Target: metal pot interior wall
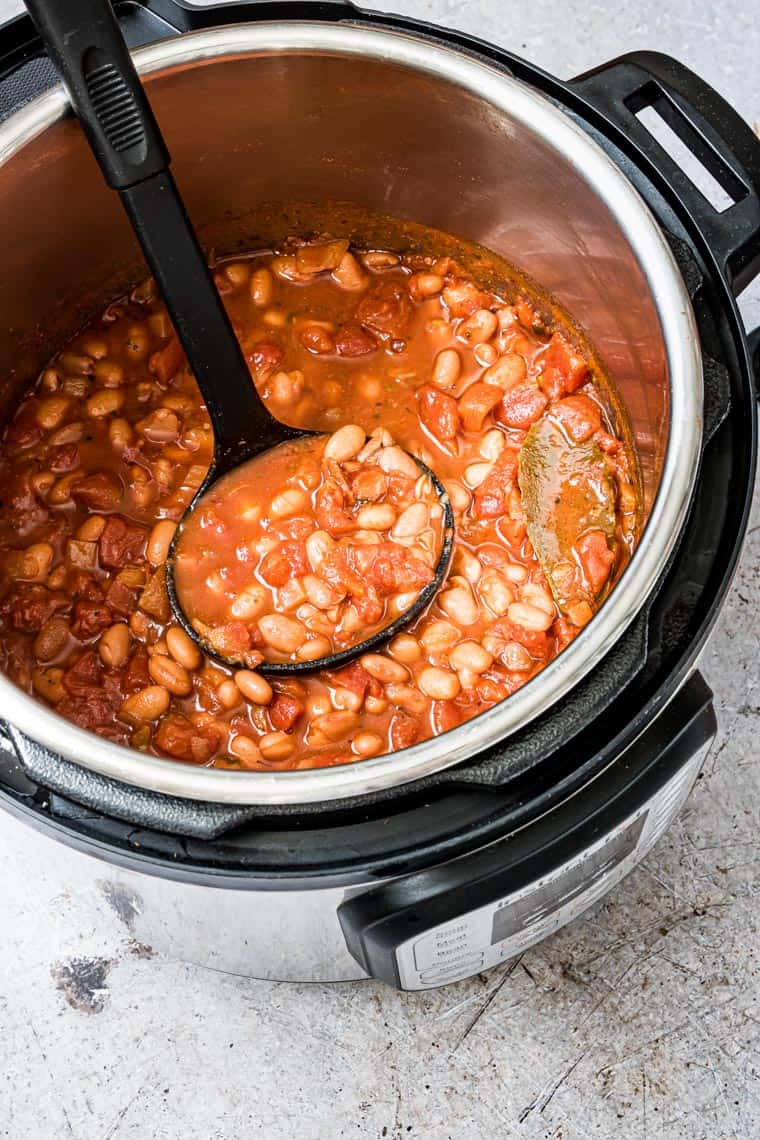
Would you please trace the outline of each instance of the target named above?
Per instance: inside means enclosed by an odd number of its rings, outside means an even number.
[[[540,282],[588,333],[624,400],[640,457],[646,508],[654,499],[667,442],[669,406],[666,355],[655,303],[626,233],[585,180],[571,153],[561,154],[519,121],[449,81],[383,60],[292,51],[192,61],[148,77],[149,93],[173,155],[173,167],[192,217],[209,249],[222,254],[310,228],[346,232],[374,244],[418,244],[417,229],[387,222],[388,217],[433,227],[485,246]],[[8,408],[52,351],[94,311],[142,273],[140,257],[118,204],[102,184],[75,122],[65,116],[31,139],[4,163],[0,180],[0,235],[7,265],[0,287],[0,370],[3,405]]]

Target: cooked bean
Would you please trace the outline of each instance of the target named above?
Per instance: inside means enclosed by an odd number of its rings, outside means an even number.
[[[64,425],[50,434],[48,441],[49,447],[59,447],[80,442],[85,433],[85,424],[81,421],[76,421]]]
[[[375,716],[380,716],[384,714],[388,708],[389,701],[384,697],[378,697],[368,694],[364,702],[364,707],[368,714]]]
[[[496,427],[486,432],[481,441],[479,448],[479,452],[484,459],[492,461],[496,460],[503,451],[506,445],[506,439],[504,433]]]
[[[367,279],[355,257],[349,252],[345,252],[338,265],[333,269],[332,276],[340,287],[348,291],[360,291],[367,285]]]
[[[132,639],[129,627],[123,621],[112,625],[101,634],[98,644],[99,655],[104,664],[110,668],[120,668],[126,663]]]
[[[529,671],[534,667],[534,662],[527,650],[519,642],[509,642],[504,647],[501,653],[501,659],[506,669],[512,672],[524,672]]]
[[[398,255],[389,251],[373,250],[363,254],[361,259],[365,267],[373,271],[379,271],[399,265],[400,259]]]
[[[486,309],[480,309],[462,322],[457,329],[457,337],[472,345],[484,343],[494,335],[498,327],[497,317],[494,313]]]
[[[271,304],[274,294],[274,281],[271,272],[267,268],[262,266],[254,270],[250,280],[250,284],[249,288],[251,299],[256,306],[264,308]]]
[[[436,357],[433,367],[432,376],[433,382],[442,388],[447,389],[454,388],[461,373],[461,359],[456,349],[452,348],[447,348],[440,351]]]
[[[325,558],[336,550],[335,540],[326,532],[322,530],[313,531],[307,538],[305,544],[307,558],[313,570],[318,570]]]
[[[101,516],[89,516],[76,531],[76,538],[81,541],[88,542],[97,542],[102,534],[106,524],[105,518]]]
[[[471,496],[468,490],[459,482],[455,480],[448,479],[443,481],[444,488],[447,491],[452,508],[457,513],[464,513],[469,508],[471,501]]]
[[[327,636],[318,635],[304,642],[298,650],[296,655],[299,661],[315,661],[328,656],[333,652],[333,648],[332,643]]]
[[[173,625],[168,628],[165,635],[168,652],[177,662],[189,670],[194,670],[200,667],[202,660],[202,655],[197,645],[181,626]]]
[[[355,711],[345,710],[339,710],[327,713],[313,720],[312,727],[331,741],[337,741],[342,739],[358,726],[359,717]]]
[[[334,588],[317,576],[312,574],[307,574],[302,578],[303,586],[306,596],[311,604],[321,610],[326,610],[338,604],[345,596],[345,592]]]
[[[347,424],[337,430],[328,440],[325,446],[324,455],[326,459],[333,459],[340,464],[358,455],[365,443],[366,435],[364,429],[354,424]]]
[[[379,733],[367,731],[356,734],[352,741],[352,747],[355,753],[362,758],[366,758],[380,754],[385,750],[386,744],[385,739]]]
[[[394,508],[388,503],[383,504],[372,504],[360,509],[356,516],[356,521],[361,528],[372,530],[388,530],[394,526],[397,517]]]
[[[309,497],[306,492],[299,488],[291,487],[281,492],[272,499],[269,509],[271,517],[276,519],[290,517],[306,510],[309,504]]]
[[[262,753],[258,745],[254,739],[246,735],[238,734],[229,744],[229,752],[242,763],[243,767],[248,767],[254,769],[258,767],[261,761]]]
[[[462,588],[454,588],[445,591],[440,595],[439,602],[440,606],[449,617],[460,626],[465,627],[473,624],[477,621],[479,614],[478,607],[470,590]]]
[[[154,526],[148,538],[146,549],[146,556],[151,565],[156,566],[163,565],[166,561],[171,543],[177,528],[177,524],[167,519],[163,519]]]
[[[119,388],[125,381],[125,373],[123,367],[116,362],[111,360],[101,360],[96,363],[94,371],[94,375],[97,382],[102,388],[109,389]]]
[[[508,353],[495,362],[483,375],[483,380],[488,383],[495,384],[508,391],[520,384],[525,380],[527,373],[526,363],[523,357],[516,353]]]
[[[32,669],[32,686],[37,695],[54,704],[58,704],[66,698],[67,694],[63,684],[64,669],[49,666]]]
[[[392,640],[388,646],[388,651],[399,661],[405,663],[411,663],[420,659],[422,655],[422,650],[420,645],[414,637],[408,634],[399,634]]]
[[[430,508],[423,502],[411,504],[398,517],[391,532],[393,537],[400,538],[413,537],[421,533],[428,525],[430,518]]]
[[[404,665],[382,654],[371,653],[363,655],[360,661],[365,670],[373,677],[383,683],[402,683],[408,680],[409,674]]]
[[[494,657],[477,642],[472,640],[467,640],[461,642],[452,649],[449,654],[449,662],[454,670],[470,670],[474,673],[479,674],[485,672],[491,665]]]
[[[58,428],[69,411],[72,403],[71,399],[65,395],[52,395],[40,401],[36,414],[37,423],[45,430],[51,430]]]
[[[230,709],[234,708],[241,703],[241,693],[234,681],[230,679],[226,679],[220,683],[216,689],[216,697],[225,709]]]
[[[547,630],[553,622],[553,615],[528,603],[512,602],[507,611],[507,615],[511,621],[527,630],[542,632]]]
[[[167,689],[161,685],[155,684],[139,690],[127,697],[122,704],[119,713],[120,718],[130,723],[151,722],[158,720],[168,710],[171,698]]]
[[[476,360],[481,366],[486,367],[495,363],[498,358],[498,350],[492,343],[481,343],[476,345],[473,350],[473,354]]]
[[[445,653],[461,639],[461,633],[457,626],[444,620],[438,620],[431,622],[423,628],[419,636],[422,647],[430,657],[437,656]]]
[[[264,587],[254,583],[236,596],[230,605],[230,613],[233,618],[244,620],[252,620],[260,616],[268,606],[268,595]]]
[[[468,465],[465,469],[464,474],[465,480],[470,488],[474,489],[480,486],[492,471],[493,462],[476,462]]]
[[[188,696],[192,691],[192,678],[186,669],[178,662],[166,656],[155,654],[149,659],[148,670],[151,678],[158,685],[164,686],[172,695],[180,697]]]
[[[235,288],[242,288],[249,280],[251,272],[250,266],[244,262],[232,262],[224,265],[224,275]]]
[[[421,715],[427,711],[428,703],[425,697],[415,685],[392,683],[386,686],[386,695],[391,704],[395,705],[414,715]]]
[[[120,452],[131,443],[134,434],[130,422],[123,418],[116,418],[111,420],[108,427],[109,439],[112,447],[118,452]]]
[[[284,760],[290,757],[296,749],[296,741],[287,733],[276,731],[262,735],[258,743],[261,753],[267,761],[277,761]]]
[[[109,415],[113,415],[122,409],[125,403],[125,395],[122,388],[103,388],[95,390],[85,403],[86,413],[93,418],[102,418]]]
[[[524,584],[520,592],[520,600],[528,603],[554,617],[556,613],[554,601],[548,591],[543,587],[537,584],[528,582]]]
[[[429,666],[421,670],[417,678],[417,683],[422,693],[434,700],[452,700],[457,696],[460,690],[460,683],[457,675],[449,670],[433,666]]]
[[[479,559],[464,547],[459,547],[456,552],[454,562],[454,568],[457,574],[464,576],[470,584],[474,585],[478,582],[482,574],[483,569]]]
[[[440,293],[444,285],[444,281],[443,277],[437,274],[423,272],[412,275],[409,279],[409,287],[411,292],[415,295],[422,298],[434,296]]]
[[[397,473],[415,479],[419,474],[419,469],[413,459],[401,447],[394,446],[384,446],[377,454],[376,461],[383,470],[389,473]]]
[[[236,685],[245,698],[258,705],[268,705],[274,696],[272,687],[264,677],[252,670],[239,670],[233,675]]]
[[[294,654],[306,639],[306,631],[302,623],[296,620],[282,615],[272,614],[259,619],[258,626],[262,636],[267,645],[280,652],[287,654]]]
[[[58,616],[53,616],[43,624],[34,640],[32,647],[37,660],[44,662],[51,661],[60,654],[69,641],[70,631],[69,625],[65,618]]]
[[[492,612],[499,617],[505,614],[514,600],[513,592],[504,576],[496,570],[488,569],[482,575],[478,585],[478,594]]]

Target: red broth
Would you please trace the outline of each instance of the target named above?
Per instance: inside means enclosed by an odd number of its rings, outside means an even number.
[[[331,433],[350,423],[382,442],[385,434],[430,465],[449,491],[456,522],[455,554],[449,578],[428,611],[384,649],[338,671],[269,682],[252,668],[228,670],[207,659],[170,617],[164,565],[175,527],[206,474],[213,448],[209,420],[162,303],[150,283],[111,305],[52,360],[6,430],[0,454],[0,620],[2,668],[16,683],[80,726],[137,749],[198,764],[267,769],[329,766],[400,749],[452,728],[503,700],[536,674],[572,640],[601,604],[633,549],[637,504],[626,450],[613,431],[591,359],[561,322],[549,327],[535,306],[508,284],[502,296],[483,288],[448,258],[400,257],[389,251],[351,251],[346,241],[319,241],[238,259],[216,269],[216,279],[257,385],[274,415],[291,424]],[[591,528],[569,552],[576,599],[560,610],[528,536],[518,473],[520,457],[531,424],[553,423],[571,448],[593,440],[615,489],[616,531],[611,535]],[[313,643],[331,619],[308,577],[314,568],[285,544],[307,540],[289,535],[287,519],[271,534],[286,562],[267,582],[262,560],[253,568],[273,610],[295,617]],[[349,481],[330,505],[353,514],[364,498]],[[384,603],[417,581],[388,573]],[[319,528],[340,543],[325,514]],[[277,475],[271,490],[298,486]],[[306,509],[316,509],[319,488]]]

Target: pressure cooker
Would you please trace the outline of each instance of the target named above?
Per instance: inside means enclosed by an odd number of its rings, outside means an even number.
[[[746,529],[756,467],[758,332],[746,336],[735,299],[760,270],[760,143],[734,110],[700,78],[666,55],[636,52],[565,83],[495,46],[452,31],[327,0],[225,4],[197,10],[176,0],[134,0],[114,4],[172,153],[175,175],[205,246],[223,255],[287,233],[299,209],[349,210],[422,222],[491,248],[542,284],[587,330],[625,402],[641,465],[645,524],[638,551],[601,612],[561,656],[511,698],[459,728],[391,755],[329,769],[273,773],[222,771],[140,754],[76,728],[0,677],[0,804],[15,841],[48,858],[70,890],[101,890],[139,940],[173,956],[260,978],[325,981],[373,976],[403,989],[419,989],[454,982],[513,956],[581,913],[633,868],[666,829],[695,782],[716,730],[711,692],[697,669],[698,658],[725,599]],[[6,419],[49,355],[141,268],[127,223],[109,198],[28,17],[0,27],[0,224],[7,271],[0,288],[0,413]],[[730,203],[720,213],[650,131],[645,111],[665,122],[717,181]]]

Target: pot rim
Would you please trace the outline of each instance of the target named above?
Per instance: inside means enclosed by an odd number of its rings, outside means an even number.
[[[283,52],[358,55],[398,64],[450,81],[528,125],[532,131],[561,153],[608,207],[636,254],[658,312],[667,357],[670,403],[670,432],[659,486],[648,521],[630,563],[599,612],[578,637],[536,677],[500,704],[446,733],[443,747],[436,737],[398,752],[330,768],[275,772],[218,770],[148,755],[111,742],[62,719],[0,673],[0,706],[3,716],[38,743],[92,771],[154,792],[216,803],[256,805],[295,805],[360,796],[408,783],[461,762],[513,734],[566,696],[614,646],[651,594],[681,534],[696,478],[702,433],[702,365],[696,323],[688,294],[664,236],[638,192],[600,147],[549,100],[509,74],[466,53],[407,33],[350,24],[264,22],[226,26],[187,34],[136,50],[134,60],[142,75],[218,58]],[[28,142],[70,112],[64,89],[57,86],[8,118],[0,127],[0,167]]]

